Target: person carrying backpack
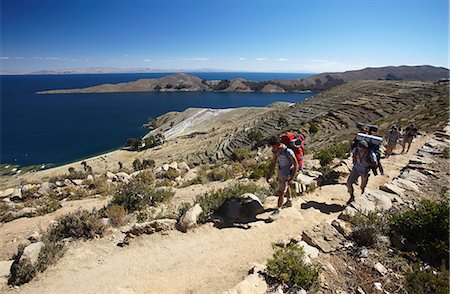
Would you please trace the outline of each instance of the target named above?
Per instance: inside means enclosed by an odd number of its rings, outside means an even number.
[[[298,167],[299,171],[303,170],[304,159],[303,158],[304,155],[303,150],[305,146],[305,137],[301,132],[301,131],[296,132],[298,133],[286,133],[280,136],[280,141],[286,146],[294,152],[296,158],[298,163]]]
[[[370,174],[370,170],[377,167],[378,163],[377,158],[374,152],[370,150],[367,141],[362,140],[358,142],[357,147],[352,150],[353,163],[353,167],[351,172],[348,178],[346,183],[350,197],[348,204],[354,201],[354,190],[353,185],[357,180],[360,176],[362,178],[361,185],[361,194],[363,194],[367,185]]]
[[[288,207],[292,206],[291,199],[291,190],[290,186],[296,178],[298,170],[298,163],[294,152],[281,142],[280,137],[274,136],[269,139],[269,144],[272,148],[273,156],[269,172],[266,176],[267,182],[272,176],[276,165],[278,162],[278,182],[279,186],[278,191],[278,201],[277,210],[273,213],[277,214],[279,210],[283,205],[284,196],[286,194],[287,200],[284,206]]]
[[[400,136],[400,133],[397,126],[395,124],[390,127],[390,128],[387,135],[387,144],[385,152],[385,156],[386,158],[390,156],[392,154],[393,150],[395,147]]]
[[[408,144],[407,151],[405,152],[409,152],[409,151],[413,138],[415,138],[417,134],[417,129],[415,125],[416,124],[411,123],[405,130],[404,134],[402,150],[402,154],[404,152],[406,144]]]

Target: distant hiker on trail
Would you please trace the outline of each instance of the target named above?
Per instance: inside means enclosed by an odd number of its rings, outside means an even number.
[[[390,128],[387,135],[387,144],[385,152],[385,156],[386,158],[390,156],[392,153],[395,147],[400,136],[400,133],[397,126],[395,124],[390,127]]]
[[[417,129],[415,125],[416,124],[411,123],[404,131],[403,141],[402,152],[403,153],[407,144],[408,144],[407,151],[405,152],[409,152],[410,147],[413,140],[413,138],[415,138],[417,134]]]
[[[291,199],[291,190],[290,186],[296,178],[298,170],[298,163],[294,152],[282,143],[281,142],[279,137],[274,136],[269,139],[269,144],[272,148],[273,156],[272,161],[269,172],[266,177],[267,182],[272,177],[275,167],[275,166],[278,161],[278,182],[279,186],[278,191],[278,204],[276,212],[283,206],[284,194],[287,198],[287,201],[284,206],[287,207],[292,206]]]
[[[370,150],[367,142],[363,140],[358,142],[357,147],[352,150],[353,163],[353,167],[347,181],[347,186],[350,197],[349,201],[346,203],[351,203],[354,199],[354,192],[353,185],[357,180],[360,176],[362,178],[361,185],[361,194],[363,194],[367,185],[370,172],[371,168],[378,166],[377,158],[374,152]]]

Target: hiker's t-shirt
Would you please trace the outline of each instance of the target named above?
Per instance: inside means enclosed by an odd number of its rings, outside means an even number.
[[[375,154],[375,153],[368,149],[367,150],[366,152],[360,152],[359,153],[358,148],[354,148],[351,152],[355,155],[354,160],[354,167],[358,173],[367,173],[369,172],[372,165],[376,162],[377,158]]]
[[[287,176],[291,175],[292,170],[292,166],[291,157],[295,157],[295,155],[293,151],[285,146],[281,149],[280,149],[275,152],[273,152],[277,157],[278,164],[279,170],[279,175],[284,177]]]

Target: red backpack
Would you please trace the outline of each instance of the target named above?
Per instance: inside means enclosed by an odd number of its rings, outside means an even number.
[[[304,141],[305,139],[304,135],[300,132],[296,133],[286,133],[280,136],[280,138],[281,142],[294,152],[295,155],[299,165],[300,170],[303,166],[303,149],[305,145]]]

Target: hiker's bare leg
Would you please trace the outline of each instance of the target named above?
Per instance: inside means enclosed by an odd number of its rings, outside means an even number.
[[[367,186],[368,180],[368,175],[361,175],[361,195],[364,194],[366,186]]]
[[[279,191],[278,197],[278,201],[277,205],[278,203],[277,207],[280,208],[282,207],[284,196],[284,191]]]
[[[412,141],[408,143],[408,146],[407,151],[408,153],[412,142]]]

